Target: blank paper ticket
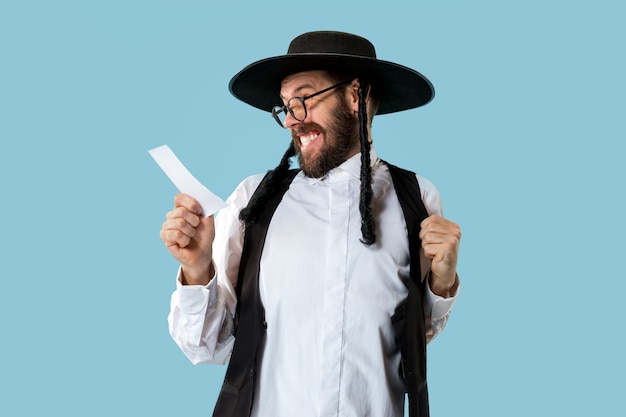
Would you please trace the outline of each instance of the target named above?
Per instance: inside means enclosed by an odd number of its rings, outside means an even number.
[[[150,154],[165,173],[181,193],[189,195],[198,201],[203,209],[203,214],[205,217],[213,214],[226,206],[225,202],[213,193],[193,176],[170,149],[168,145],[162,145],[162,146],[149,150]]]

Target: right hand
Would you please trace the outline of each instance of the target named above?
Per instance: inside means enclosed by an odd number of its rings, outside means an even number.
[[[179,194],[175,198],[174,209],[166,214],[166,220],[162,226],[160,237],[173,257],[182,264],[182,283],[188,285],[206,285],[214,274],[212,259],[212,246],[215,235],[214,216],[203,217],[201,205],[189,195]]]

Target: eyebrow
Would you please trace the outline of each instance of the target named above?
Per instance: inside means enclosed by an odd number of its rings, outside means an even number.
[[[296,95],[292,97],[296,97],[299,92],[307,88],[314,89],[314,87],[313,85],[309,83],[305,83],[294,90],[294,94],[296,94]],[[281,94],[280,93],[280,98],[284,100],[286,98]]]

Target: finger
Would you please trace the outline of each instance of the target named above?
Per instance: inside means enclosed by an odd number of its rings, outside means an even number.
[[[164,230],[177,230],[181,232],[188,237],[193,238],[196,234],[197,228],[182,218],[174,218],[168,220],[163,223],[162,228]]]
[[[432,215],[422,221],[420,225],[422,229],[443,231],[444,230],[458,230],[459,226],[455,223],[440,216],[436,215]]]
[[[452,257],[456,257],[458,252],[458,246],[453,242],[443,242],[441,243],[431,243],[423,244],[422,248],[426,257],[440,261]]]
[[[188,195],[184,194],[179,194],[175,196],[175,207],[184,207],[191,212],[196,214],[201,215],[203,211],[201,205],[194,199]]]
[[[422,238],[422,247],[426,256],[432,259],[436,256],[441,259],[450,255],[456,256],[460,244],[460,240],[457,236],[450,234],[428,233]]]
[[[422,242],[422,247],[426,256],[433,259],[441,260],[449,256],[456,257],[460,243],[461,234],[458,225],[448,221],[442,222],[435,219],[435,221],[427,223],[424,228],[420,232],[420,238]]]
[[[453,237],[457,240],[460,240],[461,236],[460,227],[455,223],[439,216],[433,215],[421,222],[419,238],[423,240],[428,236],[443,235],[449,235]]]
[[[421,237],[422,245],[437,244],[448,244],[454,246],[458,246],[460,242],[460,237],[453,233],[426,232]]]
[[[171,220],[180,218],[192,226],[196,227],[200,224],[201,218],[200,216],[189,210],[185,207],[180,206],[175,208],[171,211],[166,214],[166,219]]]
[[[179,230],[175,229],[162,229],[160,235],[162,240],[168,248],[175,246],[182,248],[187,247],[190,243],[192,238]]]

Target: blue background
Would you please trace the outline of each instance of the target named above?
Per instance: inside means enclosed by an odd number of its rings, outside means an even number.
[[[412,67],[429,77],[436,87],[436,99],[424,108],[374,119],[373,135],[379,156],[420,173],[439,186],[447,216],[461,224],[463,232],[459,269],[463,291],[446,331],[428,347],[432,416],[624,416],[624,294],[624,183],[625,11],[622,1],[357,1],[276,2],[142,1],[21,1],[0,4],[0,64],[1,296],[0,415],[13,416],[61,415],[65,416],[210,415],[225,368],[191,365],[168,336],[166,319],[177,266],[160,241],[159,230],[177,192],[146,151],[167,143],[197,177],[224,199],[243,178],[275,166],[290,139],[269,116],[232,98],[226,87],[233,74],[255,60],[284,53],[291,38],[309,30],[332,29],[358,33],[374,41],[380,58]]]

